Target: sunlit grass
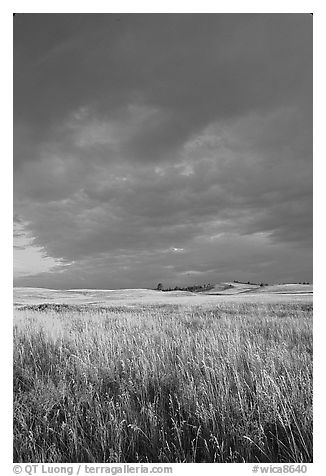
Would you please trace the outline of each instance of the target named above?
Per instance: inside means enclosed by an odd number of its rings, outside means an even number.
[[[14,343],[14,462],[308,462],[312,461],[312,307],[304,304],[241,304],[223,303],[210,308],[175,306],[147,306],[137,309],[122,308],[51,311],[39,312],[31,310],[15,312]]]

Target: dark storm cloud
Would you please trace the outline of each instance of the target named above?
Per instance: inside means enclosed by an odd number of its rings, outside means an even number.
[[[61,263],[45,279],[70,286],[82,276],[94,287],[104,280],[107,286],[132,286],[133,275],[143,283],[164,276],[169,280],[216,277],[222,268],[221,249],[230,249],[224,274],[241,273],[241,267],[267,273],[274,279],[311,275],[310,258],[312,226],[312,83],[312,16],[303,14],[233,15],[212,14],[208,15],[30,15],[15,15],[14,187],[16,208],[36,246]],[[296,257],[297,271],[288,265]],[[105,265],[102,273],[98,260]],[[72,264],[65,269],[63,262]]]
[[[51,136],[51,126],[82,104],[90,104],[102,119],[114,119],[128,103],[140,101],[158,108],[165,118],[153,128],[141,129],[130,145],[129,152],[144,160],[154,160],[182,144],[188,136],[217,118],[232,117],[253,110],[262,110],[278,104],[297,102],[309,102],[311,75],[311,15],[190,15],[20,15],[15,23],[15,115],[18,126],[23,118],[28,124],[35,121],[36,128],[26,131],[22,125],[20,133],[41,139]]]

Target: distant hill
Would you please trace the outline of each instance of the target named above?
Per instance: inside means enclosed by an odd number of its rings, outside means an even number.
[[[304,284],[279,284],[267,286],[261,286],[257,284],[251,284],[228,282],[222,282],[211,286],[210,289],[193,292],[182,290],[161,291],[146,289],[124,289],[110,290],[88,289],[55,290],[42,288],[14,288],[14,303],[16,307],[45,304],[49,309],[61,304],[72,306],[76,305],[83,306],[103,306],[132,305],[136,303],[151,304],[181,304],[186,305],[191,304],[216,303],[222,300],[241,300],[242,298],[256,302],[270,300],[307,299],[311,300],[313,293],[313,286]]]
[[[312,294],[313,292],[313,285],[311,284],[304,284],[291,283],[287,284],[279,284],[261,287],[260,290],[261,293],[266,293],[287,294]]]
[[[313,284],[299,284],[295,283],[291,284],[281,284],[269,285],[261,286],[257,284],[240,283],[230,282],[217,283],[213,288],[208,291],[204,292],[204,294],[213,295],[228,295],[245,294],[252,293],[259,294],[263,293],[278,294],[313,294]]]

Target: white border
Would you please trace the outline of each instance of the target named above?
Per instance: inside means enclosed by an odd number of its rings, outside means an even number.
[[[1,374],[1,409],[2,417],[1,434],[2,438],[0,447],[6,468],[2,474],[12,474],[12,318],[12,156],[12,12],[39,13],[103,13],[160,12],[173,13],[181,12],[252,13],[301,13],[305,12],[314,14],[314,363],[314,463],[310,465],[307,474],[319,475],[324,473],[322,466],[324,459],[325,401],[325,377],[322,351],[325,347],[325,316],[323,297],[325,274],[325,230],[324,223],[326,199],[323,195],[325,175],[325,158],[322,152],[325,134],[325,90],[326,86],[325,63],[326,28],[323,2],[292,1],[254,2],[229,1],[222,3],[203,0],[197,3],[186,1],[143,2],[139,1],[121,1],[117,3],[94,0],[90,2],[59,0],[55,2],[28,1],[9,1],[1,6],[0,24],[1,40],[1,83],[2,101],[1,114],[2,136],[4,145],[0,162],[2,182],[1,190],[1,231],[0,235],[2,255],[1,286],[1,310],[2,326],[0,350]],[[252,464],[206,464],[199,469],[208,474],[251,474]],[[196,474],[199,465],[188,464],[184,465],[171,465],[175,468],[174,474]]]

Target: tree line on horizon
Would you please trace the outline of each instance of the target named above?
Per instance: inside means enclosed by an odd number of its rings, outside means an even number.
[[[156,290],[165,292],[172,291],[183,291],[196,292],[212,290],[215,286],[209,283],[200,285],[192,285],[184,287],[178,286],[164,288],[162,283],[158,283]]]

